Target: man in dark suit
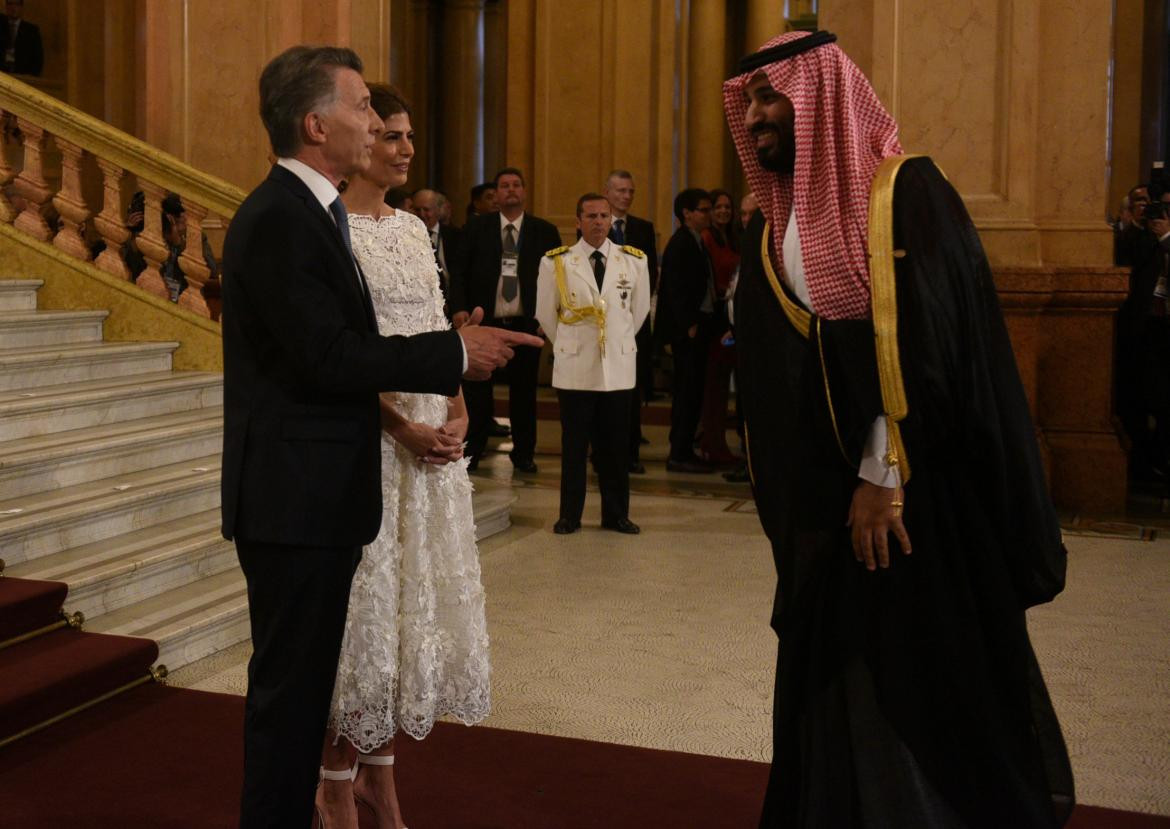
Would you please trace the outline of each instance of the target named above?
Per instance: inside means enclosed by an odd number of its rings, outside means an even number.
[[[0,26],[0,59],[3,69],[6,73],[40,76],[43,69],[43,48],[41,36],[37,26],[23,20],[23,0],[7,0],[5,17]]]
[[[450,269],[449,264],[457,254],[462,236],[462,230],[449,224],[441,223],[440,219],[443,206],[446,200],[439,192],[429,189],[420,189],[413,194],[413,212],[422,220],[427,229],[439,272],[440,286],[447,301],[446,312],[449,320],[451,315],[450,306]]]
[[[669,241],[663,253],[656,332],[663,342],[671,343],[674,374],[670,439],[671,447],[666,469],[678,472],[708,472],[713,471],[694,454],[693,443],[700,416],[706,360],[711,338],[721,335],[713,281],[713,269],[700,233],[710,225],[711,200],[707,191],[696,188],[682,190],[675,198],[674,212],[681,225]]]
[[[560,235],[553,224],[525,212],[525,182],[520,169],[504,167],[495,178],[499,212],[474,217],[465,225],[462,245],[452,267],[450,304],[455,328],[464,324],[472,307],[480,306],[493,325],[518,333],[535,334],[539,327],[535,317],[538,269],[545,252],[561,245]],[[520,347],[506,369],[513,447],[510,457],[515,470],[530,473],[538,471],[534,459],[536,440],[536,388],[541,348]],[[471,458],[469,469],[474,469],[485,449],[493,420],[492,384],[465,381],[463,388],[469,418],[467,455]]]
[[[456,394],[461,376],[484,378],[508,359],[510,346],[539,341],[476,325],[483,312],[477,309],[461,332],[435,332],[408,338],[379,336],[367,286],[350,248],[346,215],[336,187],[343,179],[369,166],[371,145],[383,126],[370,107],[360,59],[350,49],[297,47],[284,52],[265,67],[260,80],[261,114],[278,161],[267,178],[245,200],[233,218],[225,242],[223,291],[224,411],[222,510],[224,537],[234,540],[247,583],[253,647],[245,712],[245,768],[241,827],[308,826],[352,578],[363,546],[375,538],[382,520],[379,390]]]
[[[617,169],[610,173],[603,192],[611,206],[613,221],[608,237],[620,245],[630,245],[644,252],[648,266],[651,292],[657,289],[658,275],[658,261],[656,233],[652,222],[629,214],[635,193],[635,186],[632,174],[628,170]],[[640,461],[640,449],[643,439],[641,428],[642,407],[653,397],[653,342],[650,320],[648,316],[636,335],[637,359],[637,377],[635,389],[631,395],[629,463],[631,473],[645,474],[645,467]]]

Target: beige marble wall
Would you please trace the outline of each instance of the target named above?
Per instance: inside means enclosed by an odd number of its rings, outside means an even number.
[[[366,65],[366,77],[383,81],[389,76],[390,0],[255,0],[249,3],[172,0],[164,3],[149,2],[139,6],[144,74],[138,105],[140,134],[148,141],[203,170],[249,189],[267,172],[268,141],[258,117],[258,77],[266,62],[285,48],[298,43],[349,45],[358,51]]]
[[[1108,264],[1111,260],[1111,235],[1105,224],[1107,89],[1111,42],[1108,5],[1098,0],[955,0],[943,4],[929,0],[824,0],[820,7],[820,26],[839,33],[841,44],[869,74],[880,97],[899,122],[906,151],[931,154],[957,186],[977,224],[994,265]]]
[[[685,177],[685,107],[675,107],[676,83],[686,51],[685,33],[671,0],[511,0],[507,6],[508,60],[506,162],[522,167],[529,177],[529,203],[533,212],[557,223],[566,239],[573,237],[576,200],[582,193],[600,189],[610,168],[628,168],[635,177],[637,192],[633,213],[653,219],[660,232],[670,233],[670,202],[681,179]]]

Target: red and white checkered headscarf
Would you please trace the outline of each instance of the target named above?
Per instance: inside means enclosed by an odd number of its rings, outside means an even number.
[[[828,43],[730,79],[723,86],[726,117],[749,184],[771,226],[774,253],[779,257],[794,199],[806,283],[815,312],[826,319],[860,319],[870,317],[869,274],[867,252],[869,189],[881,159],[902,153],[895,122],[882,105],[866,77],[835,43]],[[774,89],[790,99],[795,115],[795,169],[792,175],[768,172],[759,165],[753,137],[743,123],[748,105],[744,92],[750,80],[762,71]],[[809,36],[808,32],[788,32],[768,42],[760,50]]]

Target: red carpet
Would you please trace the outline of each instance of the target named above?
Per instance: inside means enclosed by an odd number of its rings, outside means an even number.
[[[32,630],[36,630],[60,621],[60,610],[68,589],[64,583],[8,578],[0,578],[0,642]]]
[[[411,825],[433,829],[552,829],[679,827],[754,827],[768,769],[764,764],[474,727],[440,724],[425,742],[401,739],[397,772],[404,812]],[[124,694],[0,751],[0,824],[25,829],[214,829],[234,826],[241,771],[242,698],[148,685]],[[1070,825],[1074,829],[1168,829],[1170,818],[1079,806]]]

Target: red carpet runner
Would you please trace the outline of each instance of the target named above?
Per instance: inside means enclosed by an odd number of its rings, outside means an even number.
[[[399,740],[396,772],[404,812],[411,825],[425,829],[646,829],[650,827],[697,827],[719,829],[755,826],[768,771],[766,764],[492,729],[439,723],[426,741]],[[128,690],[0,749],[0,826],[36,829],[213,829],[235,827],[242,770],[242,698],[145,684]],[[0,740],[141,677],[157,654],[154,642],[86,633],[64,628],[0,649]],[[37,630],[55,621],[64,593],[62,586],[0,578],[0,630]],[[1170,829],[1170,818],[1078,806],[1071,829]]]

